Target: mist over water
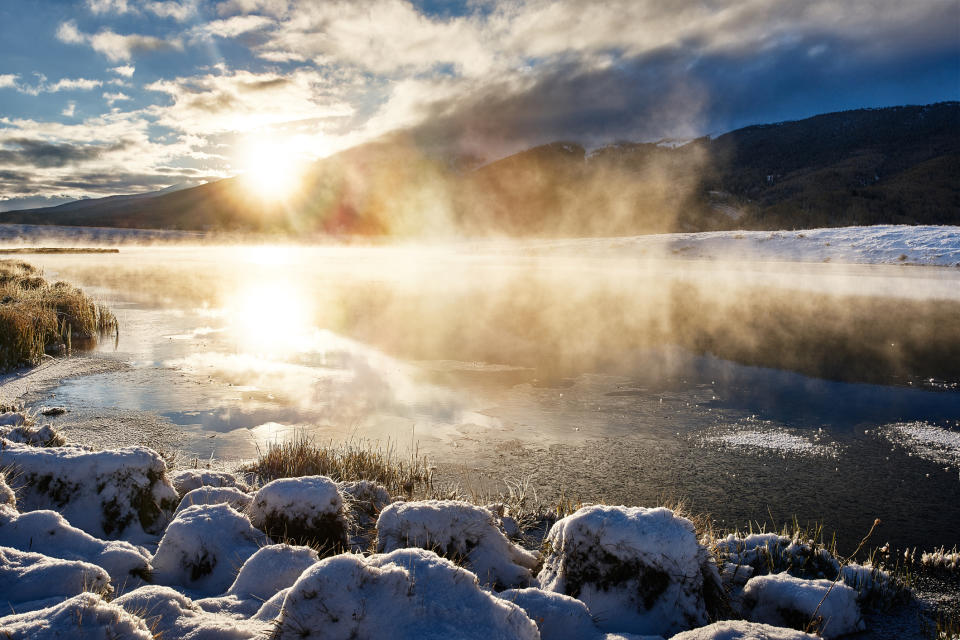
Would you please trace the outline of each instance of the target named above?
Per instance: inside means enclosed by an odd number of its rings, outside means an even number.
[[[589,240],[569,243],[494,241],[382,247],[238,246],[123,247],[119,254],[101,256],[31,255],[49,278],[70,280],[111,304],[121,323],[120,339],[93,355],[130,364],[124,371],[69,380],[34,400],[35,404],[63,403],[80,419],[132,410],[180,433],[177,443],[189,456],[233,459],[254,456],[258,446],[304,428],[322,439],[354,437],[417,443],[433,460],[478,469],[505,467],[549,490],[558,485],[589,498],[644,505],[670,494],[727,522],[741,524],[769,511],[777,518],[821,519],[856,536],[873,517],[890,518],[889,536],[910,544],[950,544],[950,521],[960,516],[948,497],[956,488],[958,470],[916,458],[882,437],[884,424],[918,420],[952,430],[960,413],[960,276],[955,269],[684,260],[665,252],[617,250],[615,242]],[[752,448],[756,433],[793,447]],[[920,506],[935,513],[916,523]]]

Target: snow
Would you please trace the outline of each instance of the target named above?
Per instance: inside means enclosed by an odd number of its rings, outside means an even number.
[[[223,593],[233,582],[242,564],[268,541],[265,535],[253,527],[246,517],[225,504],[191,506],[179,513],[166,529],[153,560],[154,568],[154,581],[159,584],[181,586],[201,595],[212,596]]]
[[[377,522],[377,550],[382,553],[409,547],[419,547],[436,551],[458,562],[475,573],[482,584],[501,589],[516,586],[525,587],[531,583],[531,570],[537,563],[536,555],[511,542],[499,528],[492,513],[485,508],[459,501],[428,500],[413,502],[396,502],[383,509]]]
[[[63,514],[72,525],[100,538],[123,538],[135,541],[148,540],[152,535],[162,532],[176,506],[177,496],[165,475],[166,465],[157,453],[145,447],[132,447],[96,452],[74,446],[52,447],[38,447],[6,442],[0,453],[0,467],[12,467],[18,471],[18,504],[21,511],[53,509]]]
[[[0,505],[7,505],[16,508],[16,495],[6,482],[6,474],[4,471],[0,471]]]
[[[942,464],[960,466],[960,432],[940,427],[924,422],[887,424],[881,431],[889,440],[906,448],[914,454],[928,460]]]
[[[585,602],[604,631],[668,635],[707,623],[702,567],[707,561],[707,552],[698,544],[692,523],[665,508],[621,507],[594,505],[585,507],[555,523],[548,533],[543,567],[538,576],[542,589],[572,595]]]
[[[739,620],[728,620],[714,623],[710,625],[678,634],[673,636],[672,640],[818,640],[818,636],[791,629]]]
[[[533,588],[504,590],[498,596],[521,607],[537,625],[540,632],[541,640],[602,640],[605,634],[596,625],[587,606],[581,601],[565,595]]]
[[[819,634],[825,638],[832,638],[865,629],[857,602],[857,591],[841,583],[835,584],[828,580],[815,580],[796,578],[785,572],[755,577],[748,581],[744,590],[744,604],[746,617],[752,621],[775,625],[805,625],[817,617],[822,621],[817,625]]]
[[[729,564],[749,566],[756,575],[788,570],[799,577],[834,578],[840,569],[840,563],[830,552],[823,548],[818,548],[810,541],[805,542],[774,533],[758,533],[740,537],[732,533],[714,544],[714,550],[721,560]]]
[[[387,489],[375,482],[363,480],[365,481],[342,482],[338,484],[340,493],[349,504],[350,510],[358,519],[363,519],[358,524],[362,526],[369,522],[374,522],[383,508],[391,503],[391,498]]]
[[[921,564],[930,568],[951,571],[957,571],[960,567],[960,552],[955,548],[951,551],[947,551],[944,547],[932,552],[924,552],[921,556]]]
[[[151,585],[142,587],[114,600],[114,604],[121,607],[131,614],[143,618],[153,632],[162,638],[190,640],[244,640],[267,637],[271,625],[263,622],[239,620],[234,618],[205,611],[188,597],[168,587]]]
[[[173,517],[188,507],[196,505],[227,504],[239,511],[243,511],[252,501],[251,496],[234,487],[219,487],[203,486],[185,493]]]
[[[536,624],[526,616],[521,608],[481,589],[474,574],[429,551],[418,549],[405,549],[369,557],[351,554],[344,554],[322,560],[303,573],[287,594],[276,622],[275,640],[285,640],[316,636],[331,640],[355,638],[388,638],[392,640],[438,640],[452,638],[464,640],[535,640],[539,638]]]
[[[23,425],[27,422],[27,417],[23,412],[17,411],[5,411],[0,414],[0,437],[7,437],[7,434],[11,432],[11,428]]]
[[[189,469],[176,471],[170,474],[170,479],[179,496],[184,496],[191,491],[203,487],[234,487],[244,492],[249,491],[249,487],[232,473],[206,470]]]
[[[89,593],[82,593],[56,605],[44,609],[0,618],[0,629],[7,640],[154,640],[154,636],[142,619],[130,614],[115,604],[105,602],[100,596]]]
[[[14,548],[24,551],[34,551],[65,560],[89,562],[105,569],[109,574],[114,587],[118,592],[128,585],[138,585],[140,579],[148,575],[151,568],[149,555],[141,549],[125,541],[107,541],[98,539],[71,525],[57,511],[39,510],[20,514],[8,506],[0,505],[0,545]]]
[[[105,570],[90,563],[52,558],[39,553],[22,551],[0,545],[0,607],[9,610],[19,603],[41,600],[57,596],[71,596],[87,591],[102,593],[110,593],[109,576]]]
[[[757,449],[776,452],[783,454],[808,455],[833,455],[832,448],[821,445],[808,438],[790,433],[781,429],[773,429],[759,430],[747,428],[728,432],[718,435],[705,437],[704,442],[740,449]]]
[[[6,426],[0,426],[0,438],[14,443],[38,446],[46,446],[62,442],[60,434],[48,425],[37,427],[23,423],[24,415],[17,413],[12,414],[8,413],[0,415],[0,418],[5,418]],[[16,422],[13,418],[19,418],[20,422]]]
[[[273,537],[286,539],[294,542],[309,543],[314,546],[341,549],[347,546],[349,525],[346,514],[348,509],[345,505],[336,482],[324,476],[306,476],[275,480],[263,486],[255,495],[248,511],[252,523]]]

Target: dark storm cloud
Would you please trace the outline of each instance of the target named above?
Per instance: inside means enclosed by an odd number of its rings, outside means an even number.
[[[124,141],[105,146],[92,145],[54,144],[41,140],[22,138],[9,139],[5,144],[14,148],[0,149],[0,165],[10,165],[17,166],[28,165],[38,168],[54,168],[77,164],[98,159],[105,153],[126,149],[131,143]]]

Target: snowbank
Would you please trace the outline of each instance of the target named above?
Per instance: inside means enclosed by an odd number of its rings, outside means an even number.
[[[555,523],[548,533],[543,567],[539,575],[541,588],[575,597],[585,602],[603,630],[668,635],[705,624],[707,619],[702,568],[707,559],[706,551],[698,544],[692,523],[665,508],[594,506],[585,507]]]
[[[335,482],[325,476],[305,476],[275,480],[263,486],[255,495],[248,511],[252,523],[272,537],[327,550],[339,551],[347,547],[349,524],[344,501]]]
[[[217,487],[203,486],[186,493],[181,500],[175,512],[174,517],[188,507],[196,505],[226,504],[239,511],[245,510],[252,501],[251,496],[234,487]]]
[[[177,471],[170,473],[170,479],[179,496],[184,496],[191,491],[203,487],[234,487],[246,493],[251,488],[244,482],[231,473],[206,470],[190,469]]]
[[[540,633],[541,640],[602,640],[605,634],[596,625],[587,606],[581,601],[571,597],[557,593],[544,591],[535,588],[505,590],[497,596],[522,608],[531,619],[536,623]]]
[[[156,452],[144,447],[131,447],[96,452],[73,446],[43,448],[19,444],[7,444],[0,452],[0,466],[11,466],[17,474],[20,511],[52,509],[63,514],[72,525],[100,538],[146,539],[151,534],[160,534],[169,521],[177,501],[177,495],[165,475],[165,463]]]
[[[142,619],[129,613],[115,604],[105,602],[100,596],[89,593],[82,593],[52,607],[26,613],[11,615],[0,618],[0,631],[9,640],[154,640],[154,636]]]
[[[49,425],[38,427],[26,424],[24,416],[18,413],[8,413],[0,415],[4,420],[0,430],[0,438],[15,443],[36,446],[58,446],[64,443],[63,437]]]
[[[765,624],[736,620],[729,620],[714,623],[710,625],[681,633],[674,636],[671,640],[819,640],[818,636],[791,629],[773,626]]]
[[[487,509],[464,502],[430,500],[414,502],[396,502],[384,508],[377,522],[377,550],[381,553],[409,547],[429,549],[468,568],[476,574],[482,584],[493,585],[497,590],[517,586],[526,587],[531,581],[531,570],[537,563],[536,555],[511,542],[498,527],[493,515]]]
[[[520,607],[500,599],[479,588],[475,575],[429,551],[418,549],[405,549],[365,558],[359,555],[343,554],[323,560],[304,572],[288,592],[276,624],[275,640],[298,639],[315,635],[330,640],[357,638],[389,638],[393,640],[445,640],[449,638],[487,640],[535,640],[540,637],[535,623],[526,616]]]
[[[22,551],[0,545],[0,606],[9,611],[12,605],[59,596],[69,597],[88,591],[99,593],[109,593],[111,589],[107,572],[100,567],[89,563],[52,558],[39,553]]]
[[[131,614],[143,618],[153,632],[162,638],[170,640],[188,638],[198,640],[244,640],[267,637],[271,625],[262,622],[242,620],[205,611],[189,598],[168,587],[151,585],[142,587],[116,599],[113,604],[121,607]]]
[[[23,550],[35,551],[55,558],[88,562],[103,568],[109,573],[114,588],[119,591],[128,585],[137,586],[140,580],[148,577],[151,569],[148,556],[146,552],[125,541],[106,541],[98,539],[71,525],[59,514],[53,511],[41,510],[20,514],[8,506],[0,506],[0,545]]]
[[[268,543],[266,536],[254,528],[246,517],[225,504],[212,505],[197,505],[189,507],[178,514],[165,531],[153,560],[155,582],[159,584],[181,586],[200,594],[211,596],[223,593],[233,582],[239,568],[262,546]]]
[[[834,584],[828,580],[813,580],[794,577],[785,572],[756,577],[747,582],[743,596],[743,601],[746,617],[752,621],[803,629],[812,621],[822,637],[831,638],[865,629],[865,625],[862,620],[855,590],[841,583]]]

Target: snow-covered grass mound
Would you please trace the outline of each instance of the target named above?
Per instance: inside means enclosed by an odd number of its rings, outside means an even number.
[[[264,485],[255,495],[248,511],[252,523],[275,539],[310,545],[320,549],[338,551],[345,549],[348,544],[349,525],[345,503],[335,482],[325,476],[308,476],[296,478],[282,478]]]
[[[154,451],[145,447],[132,447],[96,452],[73,446],[55,447],[40,447],[9,443],[0,450],[0,466],[13,468],[18,484],[18,501],[21,511],[52,509],[62,513],[72,525],[100,538],[123,538],[137,540],[161,533],[169,521],[177,502],[177,495],[165,475],[166,467],[162,458]]]
[[[267,537],[261,532],[254,528],[246,517],[225,504],[192,506],[182,511],[166,529],[153,560],[155,583],[180,586],[201,594],[211,596],[223,593],[233,582],[241,565],[262,546],[268,543]]]
[[[156,640],[144,620],[129,613],[115,604],[106,602],[97,594],[83,593],[48,608],[0,618],[0,628],[6,640]]]
[[[21,551],[0,545],[0,605],[8,610],[16,608],[16,604],[42,600],[59,596],[72,596],[88,591],[98,593],[110,593],[109,576],[105,570],[90,563],[52,558],[39,553]],[[4,629],[0,627],[0,635]]]
[[[0,505],[5,505],[16,508],[16,495],[7,483],[5,472],[0,471]]]
[[[555,523],[547,536],[543,567],[538,576],[542,588],[575,597],[585,602],[603,630],[668,635],[705,624],[708,618],[704,594],[704,567],[708,561],[708,553],[698,544],[693,523],[665,508],[594,506],[585,507]]]
[[[252,501],[252,497],[248,494],[235,487],[217,487],[203,486],[186,493],[181,500],[174,517],[183,510],[191,506],[198,505],[226,504],[239,511],[244,511]]]
[[[595,623],[587,606],[580,600],[561,594],[532,588],[506,590],[500,593],[499,597],[520,606],[537,625],[540,633],[541,640],[601,640],[605,635]]]
[[[125,586],[139,584],[140,579],[148,579],[151,569],[149,557],[144,551],[125,541],[106,541],[98,539],[71,525],[57,512],[46,510],[33,511],[20,514],[10,507],[0,505],[0,545],[15,548],[24,551],[31,550],[56,558],[89,562],[105,569],[109,574],[115,590],[122,590]]]
[[[48,425],[37,427],[29,423],[29,418],[21,412],[0,414],[0,438],[14,443],[45,447],[54,446],[63,446],[65,442],[64,438],[58,432]]]
[[[482,584],[492,585],[498,590],[514,586],[527,586],[531,580],[531,571],[538,562],[536,555],[511,542],[499,528],[491,511],[465,502],[430,500],[424,501],[394,503],[383,509],[377,522],[377,550],[381,553],[409,547],[429,549],[468,568],[476,574]]]
[[[866,624],[862,621],[855,590],[841,583],[833,583],[828,580],[813,580],[797,578],[785,572],[755,577],[748,581],[744,590],[743,601],[746,617],[753,621],[799,629],[814,628],[823,638],[833,638],[864,629]]]
[[[286,595],[276,626],[275,640],[290,640],[316,636],[331,640],[362,638],[389,638],[393,640],[446,640],[453,637],[462,640],[536,640],[540,638],[536,625],[518,606],[500,599],[481,589],[474,574],[429,551],[418,549],[403,549],[391,553],[366,557],[350,554],[344,554],[323,560],[304,572]]]
[[[270,629],[270,624],[264,622],[244,620],[205,611],[188,597],[168,587],[151,585],[142,587],[116,599],[113,604],[121,607],[129,613],[144,619],[152,632],[163,639],[246,640],[265,637]]]
[[[758,623],[739,620],[729,620],[718,622],[696,629],[683,632],[672,637],[672,640],[817,640],[818,636],[795,630]]]
[[[183,497],[189,492],[202,487],[234,487],[245,493],[250,489],[245,482],[239,479],[233,473],[217,471],[192,469],[174,471],[170,476],[170,480],[179,496]]]

